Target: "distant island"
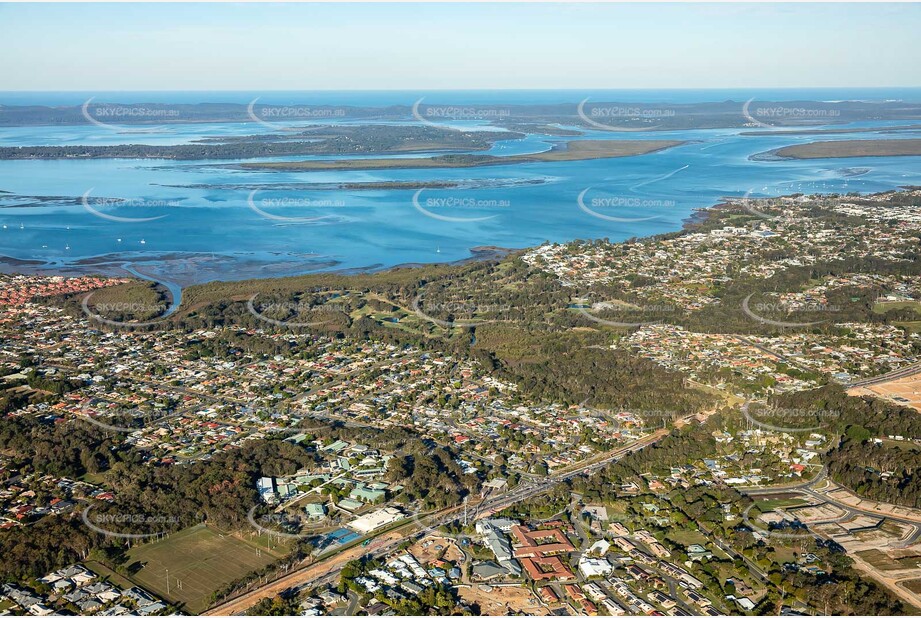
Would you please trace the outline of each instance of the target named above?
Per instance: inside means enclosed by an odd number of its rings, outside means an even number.
[[[529,179],[488,179],[377,181],[347,182],[316,182],[274,183],[266,184],[254,183],[232,184],[206,183],[186,184],[163,184],[164,187],[192,189],[255,191],[261,190],[288,191],[363,191],[433,189],[468,189],[530,186],[548,183],[547,178],[531,178]]]
[[[887,133],[910,132],[921,132],[921,125],[902,125],[898,126],[853,127],[849,128],[842,127],[807,129],[788,129],[781,132],[774,130],[756,130],[744,132],[740,134],[747,137],[756,136],[774,136],[807,135],[843,134],[866,133]]]
[[[438,168],[463,168],[536,162],[558,162],[625,157],[646,154],[682,145],[687,142],[675,140],[571,140],[554,146],[551,150],[539,153],[507,156],[481,155],[446,155],[405,159],[351,159],[287,162],[259,162],[239,164],[240,168],[254,170],[296,171],[361,170]]]
[[[509,131],[461,131],[421,125],[324,125],[301,130],[295,133],[283,133],[263,135],[235,136],[218,139],[204,138],[194,143],[170,145],[141,144],[0,147],[0,160],[19,159],[110,159],[117,158],[182,160],[231,159],[305,155],[398,154],[422,152],[487,150],[497,141],[523,138],[525,134]]]
[[[921,139],[876,139],[874,140],[859,140],[825,141],[794,145],[781,148],[764,154],[772,158],[805,159],[904,156],[921,156]]]
[[[565,137],[580,129],[599,129],[598,124],[616,130],[644,130],[653,131],[728,128],[806,128],[831,124],[841,125],[866,120],[912,122],[921,120],[921,105],[902,101],[874,101],[742,100],[684,103],[588,100],[553,103],[500,104],[490,103],[479,105],[470,113],[466,106],[460,105],[446,93],[443,99],[412,105],[368,106],[294,103],[285,105],[229,103],[168,104],[148,102],[127,103],[96,101],[70,106],[23,105],[0,106],[0,126],[51,126],[86,125],[91,119],[103,121],[114,127],[152,127],[200,123],[267,123],[284,130],[304,128],[306,121],[326,122],[330,120],[369,123],[384,121],[403,121],[414,118],[434,124],[448,125],[457,120],[477,120],[514,131],[538,132]],[[117,114],[121,109],[144,109],[144,114]]]

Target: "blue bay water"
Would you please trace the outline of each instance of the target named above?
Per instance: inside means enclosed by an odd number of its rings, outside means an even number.
[[[311,172],[247,171],[233,166],[241,161],[86,160],[0,161],[0,231],[0,255],[38,263],[6,268],[80,272],[125,267],[134,273],[183,286],[198,282],[348,269],[382,268],[409,263],[449,262],[471,257],[471,247],[486,246],[521,248],[543,243],[596,238],[616,240],[678,230],[695,209],[717,204],[724,196],[778,195],[796,192],[875,192],[921,182],[919,157],[774,161],[751,161],[752,155],[791,144],[816,140],[816,135],[747,135],[740,129],[629,133],[589,131],[577,139],[675,139],[689,142],[673,149],[635,157],[570,162],[534,163],[462,169]],[[172,124],[158,133],[124,134],[89,125],[9,128],[0,130],[0,145],[148,143],[187,143],[203,137],[269,133],[271,129],[252,123]],[[379,182],[383,181],[457,181],[467,188],[427,190],[323,190],[302,188],[302,183]],[[524,139],[497,142],[491,153],[502,156],[542,151],[567,138],[533,134]],[[571,93],[531,92],[505,95],[505,101],[473,93],[459,103],[575,101]],[[413,102],[414,93],[340,93],[339,103],[375,105]],[[69,104],[85,101],[73,93],[40,93],[30,103]],[[701,93],[631,91],[638,101],[655,101],[655,96],[700,97]],[[169,102],[224,100],[205,93],[170,94]],[[0,103],[22,104],[27,98],[0,93]],[[825,100],[868,93],[825,92]],[[99,205],[96,198],[129,200],[121,205]],[[880,98],[898,98],[905,91],[875,92]],[[708,101],[730,98],[726,93],[709,91]],[[133,93],[139,101],[154,102],[149,93]],[[839,134],[820,139],[853,139],[855,135]],[[251,93],[236,93],[234,102],[245,101]],[[334,102],[332,93],[324,93],[319,102]],[[881,128],[895,123],[860,123]],[[783,90],[773,98],[793,98]],[[120,95],[112,100],[131,103]]]

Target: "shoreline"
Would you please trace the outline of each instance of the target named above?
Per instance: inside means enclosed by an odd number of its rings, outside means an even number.
[[[437,189],[465,189],[498,188],[536,185],[549,183],[547,178],[526,178],[522,179],[476,179],[404,181],[400,180],[384,181],[307,183],[255,184],[247,184],[243,183],[236,185],[213,183],[204,183],[183,185],[179,184],[163,184],[157,185],[169,188],[220,190],[261,191],[358,191]]]
[[[144,99],[129,91],[111,91],[91,106],[81,96],[65,102],[50,100],[60,93],[31,93],[33,99],[13,100],[2,105],[8,111],[0,125],[6,128],[31,127],[78,127],[88,125],[87,115],[100,116],[97,110],[113,107],[145,106],[150,116],[120,118],[112,125],[128,133],[142,132],[152,128],[201,124],[240,123],[253,124],[266,117],[265,111],[275,108],[297,106],[310,111],[305,117],[271,121],[283,130],[326,123],[389,122],[413,122],[417,115],[434,109],[469,105],[507,115],[489,123],[495,126],[513,124],[532,125],[575,124],[574,130],[591,130],[591,124],[579,115],[579,103],[588,95],[584,89],[550,89],[560,96],[544,100],[521,99],[527,89],[510,89],[507,96],[493,95],[478,103],[463,102],[464,95],[452,90],[430,90],[424,105],[414,104],[420,93],[414,91],[370,91],[382,94],[379,99],[355,100],[353,90],[332,90],[340,95],[337,99],[317,98],[309,91],[287,91],[280,103],[248,101],[259,94],[250,93],[235,100],[215,101],[203,92],[191,99],[187,96],[194,91],[160,91],[178,96],[171,102]],[[638,88],[625,98],[623,90],[607,89],[593,97],[593,106],[649,110],[656,120],[655,127],[627,117],[615,125],[656,131],[737,128],[745,129],[750,123],[741,110],[752,93],[742,93],[724,88],[693,88],[688,90],[701,96],[685,98],[668,89]],[[912,113],[920,104],[916,87],[884,87],[868,89],[844,88],[829,98],[804,95],[796,88],[760,89],[759,103],[801,108],[807,106],[837,113],[826,117],[778,119],[778,128],[809,129],[867,119],[897,122],[907,125],[917,122],[918,116]],[[635,91],[649,93],[647,98],[636,98]],[[393,99],[392,92],[405,93],[405,97]]]
[[[827,129],[823,128],[801,129],[794,128],[789,130],[785,128],[779,128],[783,130],[758,130],[741,132],[739,135],[744,137],[763,136],[815,135],[853,134],[866,133],[887,133],[916,132],[921,131],[921,125],[901,125],[899,126],[863,127],[854,127],[850,128],[844,127]]]
[[[445,155],[407,159],[393,158],[334,159],[279,162],[258,162],[227,165],[233,169],[269,172],[336,171],[367,171],[413,169],[455,169],[533,163],[550,163],[621,158],[651,154],[691,143],[689,140],[571,140],[555,144],[549,151],[523,155]]]
[[[181,290],[211,283],[231,283],[236,281],[280,279],[316,275],[371,275],[400,269],[419,268],[434,266],[458,266],[475,262],[502,258],[515,252],[527,250],[528,247],[518,248],[483,245],[469,248],[470,256],[450,261],[422,262],[405,262],[393,265],[373,264],[362,266],[336,268],[340,263],[334,260],[323,260],[326,266],[307,272],[286,272],[271,276],[250,276],[243,271],[244,275],[234,278],[223,278],[219,276],[208,280],[186,283],[171,281],[165,276],[158,276],[144,271],[144,265],[152,263],[186,262],[212,255],[199,252],[186,254],[179,252],[146,255],[131,259],[111,254],[87,257],[68,264],[52,263],[39,260],[27,260],[0,254],[0,274],[8,275],[77,277],[82,276],[97,276],[139,279],[177,287]],[[279,266],[295,263],[286,261]]]
[[[142,277],[124,267],[130,264],[134,269],[143,268],[143,263],[166,262],[165,257],[185,263],[207,256],[215,260],[214,254],[198,252],[191,253],[175,252],[160,254],[146,254],[133,259],[119,258],[117,253],[85,257],[69,264],[57,264],[31,259],[23,259],[0,254],[0,274],[42,276],[101,276],[139,278],[176,286],[182,290],[215,283],[230,283],[241,281],[281,279],[317,275],[371,275],[399,270],[443,266],[459,266],[479,261],[500,260],[512,254],[529,250],[535,246],[519,247],[505,247],[493,245],[480,245],[468,248],[470,256],[454,260],[426,262],[405,262],[391,265],[373,264],[364,266],[335,268],[339,263],[334,260],[318,260],[324,267],[306,272],[281,272],[273,276],[251,276],[235,265],[236,272],[243,273],[239,277],[225,278],[219,274],[213,278],[184,284],[170,281],[165,277],[160,278],[145,272]],[[625,239],[614,244],[634,240],[645,240],[686,233],[705,223],[713,213],[729,205],[729,197],[722,197],[719,201],[709,206],[696,208],[681,221],[681,226],[674,230]],[[912,189],[914,185],[901,185],[891,190],[874,192],[866,195],[904,191]],[[285,261],[271,264],[280,268],[295,262]],[[266,266],[258,266],[259,270],[264,270]],[[219,256],[223,259],[233,259],[226,256]],[[255,261],[247,268],[253,268]]]
[[[921,156],[921,139],[910,138],[908,139],[879,139],[820,141],[785,146],[752,155],[748,159],[752,161],[766,162],[775,161],[832,159],[888,157]]]

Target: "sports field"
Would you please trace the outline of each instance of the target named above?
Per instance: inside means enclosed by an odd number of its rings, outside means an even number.
[[[144,587],[176,603],[184,604],[182,608],[189,613],[199,613],[209,605],[210,595],[224,584],[241,577],[268,564],[276,559],[263,548],[257,552],[257,547],[228,534],[223,534],[204,525],[198,525],[171,535],[165,539],[130,549],[128,564],[138,562],[143,567],[131,577]],[[167,569],[169,574],[169,595],[166,582]]]

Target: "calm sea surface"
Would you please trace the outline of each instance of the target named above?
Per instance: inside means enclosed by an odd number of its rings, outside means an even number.
[[[724,196],[762,196],[801,192],[875,192],[921,182],[919,157],[789,161],[752,161],[751,155],[819,137],[782,135],[745,136],[742,129],[633,133],[586,131],[582,139],[675,139],[689,142],[673,149],[638,157],[561,163],[534,163],[466,169],[278,173],[234,169],[232,160],[187,162],[135,160],[0,161],[0,204],[0,256],[35,262],[27,265],[6,263],[5,271],[86,272],[120,269],[180,286],[198,282],[349,269],[381,268],[406,263],[447,262],[471,257],[470,249],[477,246],[526,247],[549,241],[597,238],[616,240],[677,230],[695,209],[715,204]],[[577,102],[588,95],[597,100],[673,102],[811,99],[884,99],[921,100],[918,89],[881,91],[672,91],[464,93],[269,93],[259,103],[275,104],[410,105],[423,95],[428,103],[468,104]],[[272,133],[272,128],[249,122],[170,125],[139,134],[90,125],[0,128],[1,146],[141,143],[177,145],[205,137]],[[100,100],[124,102],[250,102],[259,93],[90,93]],[[328,190],[329,184],[372,181],[460,181],[464,188],[431,190]],[[89,98],[80,93],[0,93],[0,104],[74,105]],[[497,143],[491,154],[508,155],[542,151],[567,138],[538,135]],[[820,139],[870,138],[871,134],[824,136]],[[476,127],[480,122],[454,122],[453,127]],[[883,128],[900,123],[879,123],[859,124]],[[282,128],[308,123],[284,122]]]

